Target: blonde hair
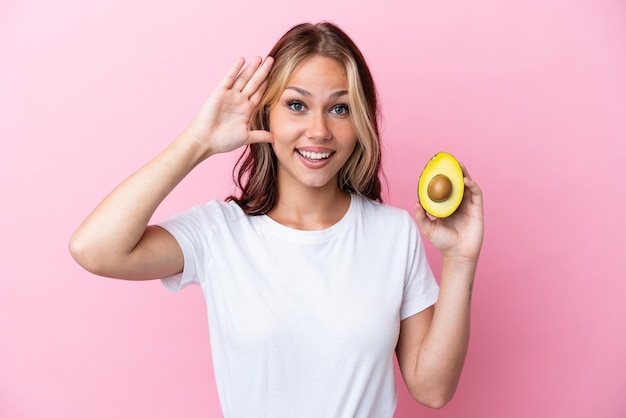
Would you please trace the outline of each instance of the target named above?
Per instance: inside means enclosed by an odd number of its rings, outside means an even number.
[[[348,83],[349,108],[357,139],[357,146],[338,174],[338,188],[345,192],[356,193],[373,200],[382,201],[380,176],[381,172],[381,149],[378,126],[378,97],[371,73],[361,52],[345,32],[331,23],[324,22],[316,24],[305,23],[295,26],[285,33],[268,54],[275,59],[268,78],[268,86],[251,120],[252,129],[269,129],[268,110],[281,96],[294,69],[310,56],[319,55],[335,59],[344,67]],[[276,179],[277,165],[276,157],[270,143],[250,144],[239,158],[233,172],[234,179],[241,192],[241,197],[230,196],[227,200],[233,200],[249,215],[258,215],[268,213],[276,205],[278,191]]]

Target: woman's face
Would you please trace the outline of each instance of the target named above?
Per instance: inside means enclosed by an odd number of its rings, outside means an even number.
[[[274,136],[273,146],[278,162],[278,175],[279,187],[301,187],[316,188],[331,187],[337,189],[337,175],[354,150],[357,140],[348,106],[348,84],[343,67],[334,59],[316,55],[308,58],[295,69],[288,80],[286,87],[278,101],[269,111],[270,130]]]

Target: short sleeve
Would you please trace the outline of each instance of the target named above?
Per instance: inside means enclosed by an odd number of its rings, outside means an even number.
[[[201,206],[195,206],[186,211],[175,215],[157,224],[172,234],[177,241],[182,251],[184,259],[184,265],[182,273],[169,277],[161,279],[162,283],[167,290],[171,292],[176,292],[191,284],[200,284],[200,273],[198,270],[198,261],[207,255],[206,247],[208,228],[204,208]]]
[[[402,304],[400,312],[401,320],[405,319],[428,308],[436,303],[439,292],[439,287],[435,279],[427,259],[422,239],[414,223],[411,221],[412,229],[413,243],[409,257],[410,263],[408,267],[408,274],[405,283]]]

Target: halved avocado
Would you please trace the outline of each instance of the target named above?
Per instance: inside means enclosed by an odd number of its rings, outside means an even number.
[[[449,216],[456,211],[462,200],[464,192],[464,184],[463,173],[460,165],[454,156],[446,152],[439,152],[431,158],[421,173],[418,184],[418,197],[423,208],[431,215],[438,218],[444,218]]]

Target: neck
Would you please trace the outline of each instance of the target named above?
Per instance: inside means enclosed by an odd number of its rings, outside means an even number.
[[[280,187],[276,206],[266,215],[285,226],[301,230],[318,230],[328,228],[341,220],[349,208],[351,200],[350,194],[341,191],[336,187],[324,187],[320,188],[304,188],[296,190],[291,189],[287,192],[281,193]]]

